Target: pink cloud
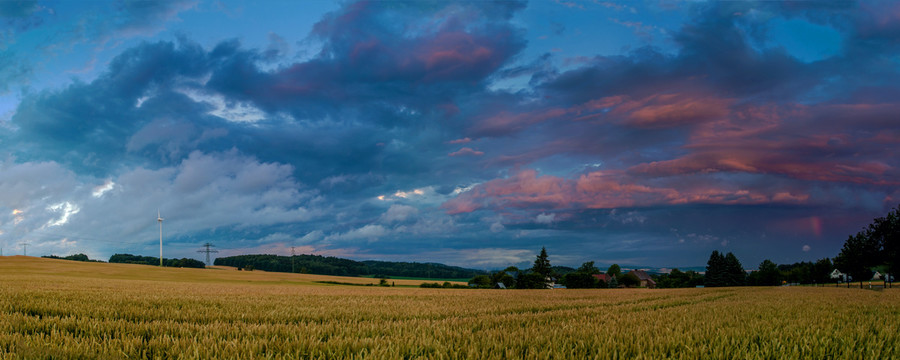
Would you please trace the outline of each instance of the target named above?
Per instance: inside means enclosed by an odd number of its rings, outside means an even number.
[[[454,157],[455,156],[480,156],[484,155],[484,152],[475,150],[471,148],[467,147],[464,147],[459,150],[448,154],[448,156]]]
[[[500,111],[481,120],[471,129],[474,133],[491,136],[499,136],[517,132],[536,124],[552,120],[583,121],[609,117],[631,127],[648,128],[665,128],[706,123],[729,115],[734,99],[721,98],[701,93],[691,94],[658,94],[635,100],[626,95],[615,95],[590,100],[568,108],[556,107],[516,113],[508,111]]]
[[[480,121],[473,130],[477,133],[494,136],[504,135],[522,130],[531,125],[569,114],[570,110],[561,108],[553,108],[551,109],[541,110],[533,112],[515,113],[504,111]]]
[[[452,140],[447,143],[451,144],[461,144],[468,143],[472,141],[469,137],[464,137],[466,138],[463,138]]]
[[[499,211],[512,208],[539,211],[551,210],[608,209],[624,207],[640,207],[660,205],[701,204],[769,204],[773,203],[792,204],[806,204],[810,198],[808,194],[783,190],[773,192],[755,189],[733,189],[717,187],[696,187],[689,184],[672,184],[668,186],[656,186],[637,183],[637,180],[620,171],[598,171],[585,174],[576,179],[569,179],[553,176],[538,176],[535,170],[524,170],[509,178],[497,179],[482,184],[446,202],[442,207],[450,214],[464,213],[486,208]]]
[[[634,165],[627,169],[630,175],[655,177],[718,172],[737,172],[784,175],[793,179],[878,185],[898,185],[898,168],[889,163],[851,155],[855,153],[879,152],[889,157],[894,151],[874,144],[889,144],[898,142],[891,132],[877,131],[865,138],[857,135],[868,126],[878,129],[887,110],[885,106],[867,104],[810,106],[788,104],[780,105],[744,106],[733,111],[730,115],[706,122],[694,127],[687,143],[682,147],[689,153],[670,159]],[[844,124],[845,118],[855,118],[853,133]],[[841,123],[831,122],[830,117],[839,118]]]
[[[668,94],[656,96],[643,100],[641,106],[630,114],[626,123],[631,126],[650,128],[661,127],[668,127],[698,123],[727,116],[730,112],[729,107],[734,100],[703,96],[696,97]]]
[[[489,73],[501,65],[506,58],[506,53],[494,49],[494,39],[478,36],[460,31],[449,31],[439,33],[433,38],[425,39],[415,44],[410,57],[398,59],[401,67],[422,67],[426,74],[423,81],[436,81],[457,80],[477,74],[479,78]]]

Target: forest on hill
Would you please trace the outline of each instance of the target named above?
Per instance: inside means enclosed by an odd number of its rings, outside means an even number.
[[[231,266],[246,269],[257,269],[267,271],[304,273],[326,275],[349,276],[402,277],[437,278],[453,279],[470,278],[474,276],[487,274],[486,271],[465,268],[435,263],[400,262],[382,261],[361,261],[316,255],[297,255],[293,256],[261,255],[242,255],[216,258],[214,265]]]

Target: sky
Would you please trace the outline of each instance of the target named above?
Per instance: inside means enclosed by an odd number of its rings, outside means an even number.
[[[703,267],[712,251],[733,252],[749,270],[766,258],[783,264],[837,256],[845,239],[900,203],[900,3],[891,1],[714,2],[708,1],[375,1],[64,1],[0,0],[0,245],[4,255],[84,254],[103,260],[116,253],[159,254],[158,210],[163,218],[164,257],[205,258],[200,245],[210,241],[222,256],[245,254],[314,254],[364,260],[434,262],[484,269],[529,265],[543,246],[554,265],[577,266],[586,261],[640,267]]]

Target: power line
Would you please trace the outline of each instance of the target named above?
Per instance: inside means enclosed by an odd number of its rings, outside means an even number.
[[[27,256],[27,245],[30,243],[26,242],[22,242],[19,244],[23,246],[23,256]]]
[[[210,253],[218,253],[218,251],[216,250],[211,250],[210,247],[214,247],[214,245],[208,242],[203,245],[206,249],[204,250],[197,250],[198,253],[206,253],[206,263],[208,267],[210,264]]]

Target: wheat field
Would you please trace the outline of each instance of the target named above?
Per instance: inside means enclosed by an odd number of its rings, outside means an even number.
[[[314,281],[378,281],[367,279],[209,269],[172,269],[138,265],[88,263],[20,257],[1,257],[0,262],[0,359],[116,358],[163,359],[447,359],[475,358],[570,359],[875,359],[900,358],[897,344],[900,339],[900,293],[896,288],[879,291],[839,288],[783,287],[768,288],[565,290],[486,290],[348,286],[321,284]],[[408,286],[417,281],[396,280]]]

